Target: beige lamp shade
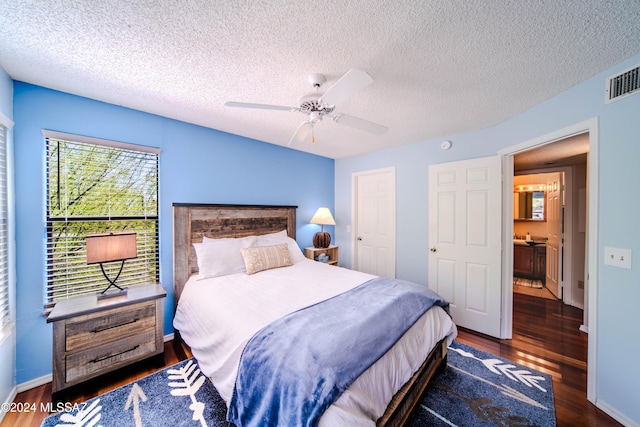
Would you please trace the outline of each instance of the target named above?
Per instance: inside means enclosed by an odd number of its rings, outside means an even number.
[[[329,209],[325,207],[320,207],[313,216],[310,221],[311,224],[332,225],[336,225],[335,221]]]
[[[327,248],[330,246],[331,238],[330,234],[328,232],[324,232],[324,225],[336,225],[335,221],[329,209],[325,207],[320,207],[316,212],[309,222],[312,224],[318,224],[322,225],[322,231],[314,234],[313,239],[313,243],[314,247],[319,248]]]
[[[87,264],[92,264],[116,261],[120,261],[137,257],[136,232],[117,232],[113,233],[86,235]]]

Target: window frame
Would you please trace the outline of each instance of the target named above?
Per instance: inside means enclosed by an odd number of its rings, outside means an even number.
[[[4,114],[0,113],[0,220],[0,339],[4,341],[5,333],[5,328],[10,327],[14,320],[13,315],[14,305],[12,301],[11,276],[11,256],[10,237],[11,231],[9,203],[11,178],[9,176],[9,133],[13,126],[13,121],[8,118]]]
[[[146,224],[152,228],[143,233],[143,243],[138,239],[139,259],[128,261],[125,265],[125,272],[130,269],[129,279],[125,279],[124,272],[122,278],[127,281],[126,287],[148,284],[150,280],[136,278],[136,268],[145,270],[141,277],[152,278],[152,282],[159,282],[159,246],[160,242],[159,223],[159,148],[144,146],[47,130],[41,130],[44,138],[46,158],[45,179],[45,258],[44,263],[45,269],[44,302],[46,308],[50,308],[58,301],[72,297],[93,294],[107,287],[109,282],[102,275],[99,265],[70,267],[66,272],[77,272],[82,279],[87,278],[88,286],[74,286],[73,279],[65,278],[56,283],[57,275],[60,270],[54,262],[54,257],[51,251],[55,239],[52,232],[55,226],[63,225],[65,227],[75,222],[102,222],[107,225],[105,231],[115,231],[119,228],[110,228],[120,221],[127,223],[133,221]],[[146,211],[142,214],[87,215],[59,215],[51,214],[50,203],[50,190],[52,174],[49,156],[50,144],[58,141],[67,142],[81,147],[98,146],[98,150],[118,149],[125,151],[124,155],[133,157],[139,155],[146,158],[140,162],[146,166],[151,161],[156,162],[150,170],[155,172],[155,192],[153,196],[155,210],[152,215]],[[140,247],[149,241],[151,250],[144,250],[144,256],[140,256]],[[119,268],[119,263],[104,264],[107,271]],[[84,240],[79,251],[86,251]],[[89,273],[90,269],[96,270]],[[77,243],[77,233],[75,237]]]

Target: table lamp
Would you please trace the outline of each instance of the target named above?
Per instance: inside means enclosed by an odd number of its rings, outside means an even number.
[[[132,259],[137,257],[137,245],[135,232],[114,232],[110,233],[86,235],[86,250],[87,264],[94,264],[99,263],[103,274],[109,283],[106,289],[98,294],[98,299],[102,299],[127,294],[127,289],[117,285],[116,282],[122,272],[125,260]],[[112,262],[116,262],[121,261],[119,272],[114,279],[110,279],[104,270],[103,263]],[[112,286],[116,287],[118,291],[107,292]]]
[[[316,248],[328,248],[331,242],[331,238],[330,234],[323,229],[324,225],[336,225],[335,221],[329,209],[325,207],[320,207],[313,216],[310,221],[311,224],[318,224],[322,225],[322,231],[315,233],[313,237],[313,246]]]

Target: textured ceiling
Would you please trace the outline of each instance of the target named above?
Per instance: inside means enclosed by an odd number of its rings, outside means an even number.
[[[495,125],[640,52],[640,1],[572,0],[541,1],[399,0],[302,1],[284,0],[188,0],[47,0],[0,0],[0,64],[13,79],[286,146],[299,124],[307,118],[301,112],[267,111],[224,107],[225,100],[297,106],[299,97],[312,89],[306,79],[310,73],[324,73],[328,78],[324,90],[351,68],[365,70],[375,82],[337,106],[337,111],[383,124],[390,128],[384,136],[373,136],[326,119],[315,126],[315,142],[298,143],[293,148],[333,158],[338,158]]]
[[[587,154],[590,150],[589,133],[583,133],[543,145],[537,148],[528,150],[514,155],[514,171],[520,171],[534,169],[583,164],[587,164]]]

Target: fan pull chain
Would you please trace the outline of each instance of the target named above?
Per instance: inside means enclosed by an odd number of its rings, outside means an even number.
[[[313,143],[315,142],[314,129],[313,125],[312,124],[311,133],[311,142]]]

